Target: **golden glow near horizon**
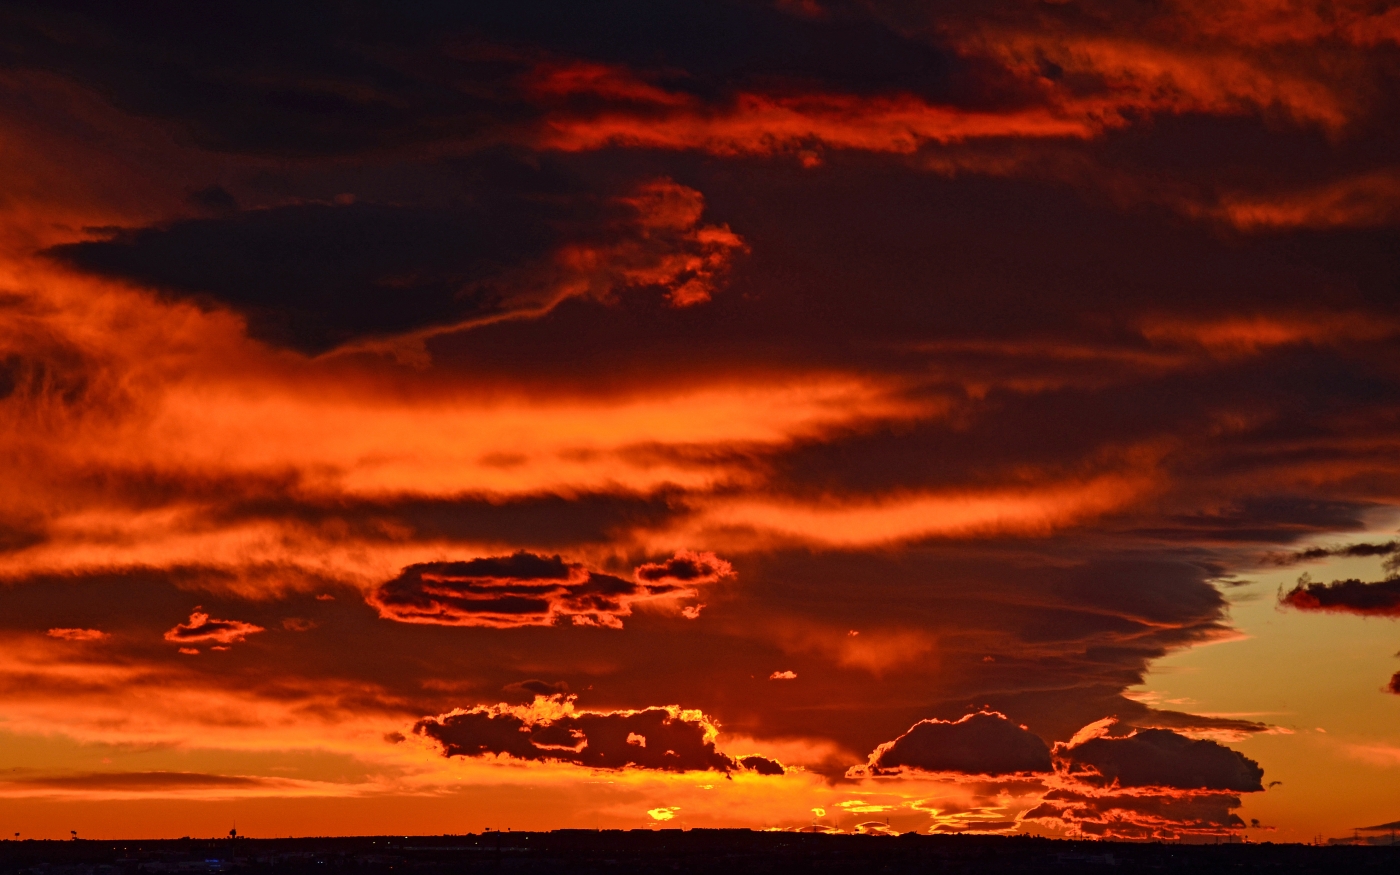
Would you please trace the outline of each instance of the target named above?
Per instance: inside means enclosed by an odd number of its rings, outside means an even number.
[[[1393,245],[1400,220],[1394,69],[1400,15],[1368,4],[1173,0],[1133,18],[1086,0],[984,15],[971,3],[930,10],[817,2],[724,6],[664,2],[634,28],[563,9],[542,29],[525,12],[455,9],[421,19],[390,7],[293,23],[276,8],[176,19],[139,12],[0,11],[0,28],[22,53],[0,76],[0,835],[117,837],[275,835],[724,826],[854,832],[966,832],[1189,841],[1346,839],[1354,828],[1399,819],[1400,428]],[[765,34],[721,52],[693,34]]]

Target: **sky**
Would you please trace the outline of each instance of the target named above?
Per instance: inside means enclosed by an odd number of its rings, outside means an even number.
[[[754,0],[747,2],[113,4],[6,1],[0,17],[0,835],[112,837],[462,833],[486,829],[738,827],[856,832],[995,833],[1124,839],[1310,841],[1400,819],[1400,152],[1400,6],[1368,0]]]

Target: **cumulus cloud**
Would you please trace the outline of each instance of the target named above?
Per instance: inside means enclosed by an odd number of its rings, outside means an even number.
[[[1241,806],[1240,793],[1263,791],[1263,770],[1255,761],[1212,740],[1195,740],[1166,729],[1139,729],[1127,735],[1111,736],[1117,721],[1107,718],[1085,727],[1069,742],[1057,743],[1052,752],[1056,769],[1050,791],[1023,818],[1053,823],[1075,835],[1137,839],[1175,839],[1185,835],[1225,835],[1245,826],[1234,810]]]
[[[590,570],[579,563],[566,562],[558,555],[546,557],[523,551],[511,555],[454,562],[421,563],[405,567],[398,577],[379,586],[366,597],[382,616],[399,622],[490,627],[549,626],[565,620],[574,624],[619,628],[638,602],[694,597],[695,585],[712,581],[729,572],[728,564],[710,554],[679,554],[664,564],[647,564],[637,569],[636,582]],[[667,570],[673,563],[680,571]]]
[[[1305,574],[1290,591],[1280,593],[1279,603],[1304,611],[1336,612],[1363,615],[1400,617],[1400,576],[1376,582],[1364,582],[1358,579],[1337,580],[1330,583],[1314,582]]]
[[[1102,735],[1075,743],[1057,744],[1053,751],[1058,773],[1087,785],[1108,788],[1166,788],[1178,790],[1253,792],[1262,790],[1263,769],[1256,762],[1225,746],[1210,740],[1196,740],[1167,729],[1143,729],[1121,738]]]
[[[1049,748],[1042,739],[997,712],[982,711],[966,715],[955,722],[933,719],[920,721],[899,737],[876,748],[870,756],[868,766],[857,768],[871,775],[898,774],[905,771],[995,776],[1048,773],[1052,767]]]
[[[634,768],[675,772],[711,770],[728,773],[745,767],[761,774],[779,774],[773,762],[757,756],[755,765],[742,763],[716,749],[717,726],[699,711],[670,706],[634,710],[599,712],[575,709],[575,696],[538,697],[530,706],[481,706],[424,719],[415,724],[415,732],[440,743],[445,756],[479,757],[493,755],[517,760],[571,763],[597,769]]]
[[[1400,672],[1396,672],[1391,678],[1387,686],[1387,691],[1393,694],[1400,695]]]
[[[179,624],[166,632],[163,637],[167,641],[188,646],[194,644],[210,644],[216,647],[224,647],[241,642],[251,635],[265,631],[264,628],[243,621],[214,619],[207,613],[197,608],[190,615],[189,620],[185,623]]]

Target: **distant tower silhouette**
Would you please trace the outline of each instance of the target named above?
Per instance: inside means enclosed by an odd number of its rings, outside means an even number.
[[[70,830],[70,836],[71,834],[73,840],[77,841],[77,835],[76,830]]]

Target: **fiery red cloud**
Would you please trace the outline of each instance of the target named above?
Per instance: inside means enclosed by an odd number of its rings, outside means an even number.
[[[599,8],[523,2],[409,11],[376,2],[301,15],[267,2],[218,10],[4,7],[0,27],[11,62],[0,79],[0,514],[0,724],[64,768],[0,787],[0,795],[68,801],[225,797],[310,800],[439,800],[481,787],[548,786],[549,801],[520,806],[535,826],[662,823],[803,827],[847,831],[1010,832],[1159,839],[1238,833],[1267,768],[1298,754],[1249,741],[1294,717],[1133,693],[1163,657],[1229,639],[1261,576],[1310,562],[1319,576],[1279,590],[1292,622],[1326,626],[1317,613],[1400,616],[1393,517],[1400,504],[1400,311],[1394,292],[1400,237],[1398,14],[1369,2],[953,3],[713,3],[613,0]],[[129,769],[94,770],[98,751],[156,751]],[[1278,802],[1308,824],[1333,817],[1299,795]],[[1258,683],[1281,703],[1294,678],[1279,665]]]
[[[188,645],[199,644],[211,644],[215,646],[226,646],[244,641],[250,635],[266,631],[263,627],[237,620],[225,620],[212,618],[209,614],[197,608],[191,613],[187,622],[179,624],[165,632],[164,639],[169,642]]]
[[[635,603],[696,597],[698,584],[711,583],[732,573],[729,564],[711,554],[683,552],[662,564],[648,563],[636,569],[636,582],[589,570],[579,563],[566,563],[559,556],[545,557],[522,551],[509,556],[413,565],[403,570],[398,577],[379,586],[367,597],[383,617],[401,622],[490,627],[547,626],[560,622],[622,629],[622,618],[631,614]]]
[[[97,629],[75,628],[52,628],[47,631],[47,636],[70,641],[99,641],[109,637],[107,633]]]

